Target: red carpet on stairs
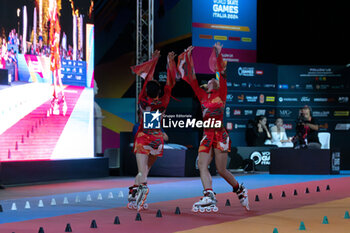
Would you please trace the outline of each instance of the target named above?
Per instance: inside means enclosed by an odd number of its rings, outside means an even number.
[[[66,115],[55,115],[47,116],[47,112],[50,108],[51,101],[49,100],[45,102],[40,106],[27,115],[6,131],[0,136],[0,160],[5,161],[50,159],[50,157],[70,116],[84,88],[84,87],[69,86],[64,89],[68,108]],[[60,112],[62,108],[60,105]]]

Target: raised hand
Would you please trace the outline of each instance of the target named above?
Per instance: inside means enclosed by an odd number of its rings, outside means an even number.
[[[171,51],[173,52],[169,52],[168,55],[168,59],[170,60],[174,60],[174,59],[176,56],[175,52]]]
[[[189,51],[189,56],[191,54],[193,49],[195,48],[191,45],[192,46],[190,46],[184,51]]]
[[[223,44],[219,43],[221,42],[216,42],[213,47],[216,49],[216,53],[219,54],[220,54],[223,47]]]
[[[152,59],[156,57],[160,57],[160,51],[159,50],[155,50],[152,55]]]

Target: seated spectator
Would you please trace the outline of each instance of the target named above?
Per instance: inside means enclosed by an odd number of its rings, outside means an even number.
[[[255,122],[249,127],[249,125],[248,125],[246,133],[246,138],[248,146],[259,146],[270,145],[271,143],[270,138],[271,140],[271,135],[268,129],[267,124],[267,118],[264,116],[258,116]]]
[[[283,126],[283,119],[279,117],[278,117],[275,122],[275,125],[270,128],[272,138],[271,139],[271,144],[280,147],[293,147],[293,144],[289,138],[288,140],[285,129]]]

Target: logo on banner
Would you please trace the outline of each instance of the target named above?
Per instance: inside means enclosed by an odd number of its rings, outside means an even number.
[[[334,116],[343,116],[341,117],[349,116],[349,111],[335,111],[334,114]]]
[[[255,102],[253,103],[257,102],[258,96],[246,96],[247,103],[248,102]]]
[[[315,117],[328,117],[330,113],[330,111],[313,111],[312,115]]]
[[[235,124],[235,129],[245,129],[246,127],[246,125],[244,124]]]
[[[338,97],[338,102],[341,103],[348,103],[349,99],[349,97]]]
[[[268,151],[258,152],[260,151],[255,151],[250,155],[250,159],[254,161],[255,165],[270,165],[270,152]]]
[[[233,99],[233,95],[231,94],[227,94],[227,98],[226,96],[227,102],[231,102]]]
[[[237,96],[238,102],[243,102],[244,100],[244,94],[239,95],[241,96]]]
[[[230,107],[226,107],[226,117],[230,117]]]
[[[241,115],[241,110],[237,109],[235,109],[233,113],[234,113],[235,116]]]
[[[256,70],[256,74],[259,75],[263,75],[264,74],[263,70]]]
[[[272,109],[268,111],[269,118],[270,117],[274,117],[275,115],[275,109]]]
[[[262,105],[264,103],[265,99],[264,100],[264,96],[262,93],[259,97],[259,101]]]
[[[275,102],[275,96],[266,96],[266,102]]]
[[[277,86],[274,84],[264,84],[264,87],[267,88],[274,88]]]
[[[253,77],[254,75],[254,67],[239,67],[238,70],[238,75],[240,76]]]
[[[286,117],[287,118],[291,117],[292,111],[288,109],[281,109],[283,110],[279,110],[279,115],[282,117]]]
[[[161,127],[161,114],[158,109],[156,112],[144,112],[143,118],[144,122],[143,124],[143,128],[148,129],[160,129]]]
[[[264,109],[257,109],[256,114],[256,116],[264,116],[266,112],[266,110]]]
[[[328,98],[314,98],[314,102],[328,102]]]
[[[301,102],[310,102],[310,97],[304,96],[302,97],[301,98]]]
[[[292,124],[283,124],[283,128],[290,130],[292,129]]]
[[[233,124],[231,122],[227,122],[226,128],[228,129],[226,130],[232,130],[233,128]]]
[[[245,116],[249,115],[253,115],[253,110],[244,110],[244,115],[247,115]]]
[[[288,84],[282,84],[278,86],[280,90],[281,89],[288,89]]]

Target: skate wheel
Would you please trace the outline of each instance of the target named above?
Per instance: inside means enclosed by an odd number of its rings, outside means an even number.
[[[137,209],[137,204],[135,203],[133,203],[132,207],[134,208],[132,209]]]
[[[216,206],[212,208],[213,213],[214,212],[218,212],[219,208],[218,210],[218,206],[217,208]]]
[[[129,209],[133,209],[133,202],[132,204],[131,202],[127,204],[127,208]]]
[[[192,209],[193,212],[198,212],[199,208],[198,210],[198,207],[194,206]]]
[[[143,206],[143,209],[147,210],[148,208],[148,204],[146,202]]]
[[[203,213],[205,212],[205,208],[201,207],[200,206],[199,210],[202,214]]]
[[[211,207],[205,207],[205,211],[207,212],[211,212]]]

